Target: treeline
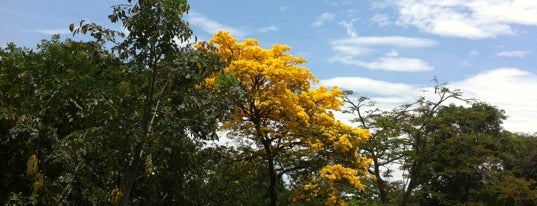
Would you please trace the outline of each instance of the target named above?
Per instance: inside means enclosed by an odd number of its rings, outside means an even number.
[[[182,17],[189,9],[188,2],[179,0],[147,0],[136,2],[128,0],[126,4],[114,6],[109,20],[122,24],[128,34],[104,28],[91,22],[70,25],[71,32],[78,35],[88,34],[94,37],[93,41],[60,40],[59,35],[43,41],[33,50],[9,44],[0,51],[0,203],[7,205],[534,205],[537,201],[537,141],[534,136],[512,133],[502,129],[501,124],[506,117],[502,110],[481,101],[464,99],[461,93],[436,84],[433,98],[423,98],[389,111],[378,110],[367,98],[354,96],[335,87],[331,88],[312,86],[318,81],[302,64],[307,60],[289,54],[290,47],[276,44],[269,49],[261,48],[256,40],[250,39],[239,42],[227,32],[219,32],[208,42],[186,43],[196,38]],[[344,124],[334,118],[333,111],[354,113],[359,128]],[[212,145],[224,133],[234,144]],[[393,181],[393,175],[403,177],[402,181]]]

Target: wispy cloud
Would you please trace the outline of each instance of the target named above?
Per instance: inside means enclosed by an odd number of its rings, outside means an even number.
[[[369,48],[357,45],[337,44],[332,44],[332,50],[333,50],[339,55],[352,57],[359,56],[371,53],[374,50]]]
[[[333,20],[335,17],[335,15],[331,13],[327,12],[323,13],[318,17],[317,18],[311,25],[316,28],[323,26],[325,23],[325,22]]]
[[[56,28],[54,29],[35,29],[26,30],[24,31],[28,32],[43,34],[47,35],[62,34],[67,34],[71,33],[68,28]]]
[[[357,38],[358,35],[357,34],[355,30],[353,25],[354,21],[354,20],[350,21],[342,21],[338,23],[342,25],[345,27],[348,37],[349,35],[350,37],[351,38]]]
[[[326,86],[337,86],[345,90],[351,90],[360,94],[361,95],[367,95],[380,96],[401,97],[410,96],[406,98],[412,98],[412,96],[415,96],[416,91],[415,87],[407,84],[401,83],[396,83],[377,80],[361,77],[337,77],[329,79],[321,80],[319,84]]]
[[[391,24],[391,23],[390,19],[388,15],[380,14],[375,14],[374,16],[370,18],[370,21],[380,26],[386,26]]]
[[[334,62],[338,62],[344,64],[362,67],[372,70],[380,70],[400,72],[420,72],[433,70],[433,67],[426,62],[420,59],[415,58],[411,58],[392,56],[387,56],[381,57],[372,61],[365,61],[359,60],[355,58],[348,57],[342,56],[344,57],[333,57],[330,61]]]
[[[416,58],[400,57],[398,52],[392,49],[393,47],[404,48],[422,48],[433,47],[437,45],[436,41],[430,39],[396,36],[368,36],[362,37],[357,34],[353,27],[353,21],[343,21],[339,23],[344,26],[349,37],[346,38],[333,40],[330,44],[335,53],[329,60],[331,62],[337,62],[343,64],[356,66],[374,70],[380,70],[402,72],[420,72],[433,70],[432,66],[423,60]],[[392,48],[391,52],[387,53],[382,57],[369,61],[365,61],[357,57],[367,54],[373,53],[377,47],[385,47]]]
[[[258,29],[257,31],[261,33],[264,33],[274,31],[278,31],[278,27],[277,27],[273,25],[265,27],[263,27]]]
[[[531,51],[525,50],[513,50],[509,51],[503,51],[496,54],[499,57],[511,57],[522,58],[526,56],[531,53]]]
[[[511,27],[514,25],[522,25],[537,26],[537,1],[517,0],[497,0],[493,1],[471,0],[438,1],[422,0],[400,0],[395,3],[398,8],[399,12],[398,24],[406,26],[413,26],[418,28],[423,31],[442,36],[458,37],[462,38],[477,39],[516,34],[516,31]]]
[[[190,24],[195,27],[198,27],[204,31],[211,35],[219,31],[227,31],[231,33],[233,35],[239,37],[243,37],[249,33],[241,29],[219,23],[216,21],[210,19],[203,15],[199,13],[191,10],[187,17]]]
[[[436,41],[429,39],[408,37],[396,36],[371,36],[359,37],[356,35],[352,35],[351,38],[341,39],[333,41],[332,44],[360,45],[365,46],[388,46],[405,47],[414,48],[433,47],[437,45]]]

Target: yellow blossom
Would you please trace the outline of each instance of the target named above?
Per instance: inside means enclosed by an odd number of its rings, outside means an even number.
[[[35,175],[38,171],[38,159],[36,155],[34,154],[29,157],[27,161],[27,167],[26,174],[31,176]]]

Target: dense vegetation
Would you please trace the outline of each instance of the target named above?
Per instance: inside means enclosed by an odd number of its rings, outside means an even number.
[[[276,44],[269,49],[261,48],[256,40],[249,39],[239,42],[227,32],[219,32],[208,42],[186,43],[195,37],[182,16],[190,9],[185,0],[147,0],[135,2],[115,6],[109,20],[121,23],[129,33],[125,34],[84,21],[70,27],[74,34],[90,34],[95,40],[86,42],[62,40],[58,35],[43,41],[33,50],[10,44],[0,49],[0,162],[0,203],[7,205],[537,205],[537,140],[535,136],[514,133],[504,130],[501,125],[506,116],[503,111],[489,104],[464,97],[459,91],[435,84],[434,97],[422,98],[389,111],[378,110],[370,100],[338,89],[314,86],[317,80],[303,64],[307,60],[289,54],[290,47]],[[338,111],[354,114],[359,128],[335,120],[333,113]],[[219,137],[234,140],[232,145],[213,144]],[[394,181],[394,175],[403,177],[402,181]]]

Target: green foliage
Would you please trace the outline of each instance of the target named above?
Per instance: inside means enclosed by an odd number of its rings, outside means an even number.
[[[117,99],[113,98],[118,91],[116,86],[120,79],[119,64],[97,43],[85,43],[69,41],[61,42],[57,35],[51,40],[42,42],[38,47],[38,52],[17,48],[14,44],[1,51],[0,107],[2,112],[0,118],[1,156],[3,160],[1,166],[6,169],[0,178],[2,182],[1,194],[6,194],[0,198],[3,202],[9,198],[30,201],[35,203],[52,204],[69,201],[73,196],[86,197],[82,202],[102,203],[107,198],[106,189],[113,183],[100,173],[109,170],[105,163],[117,164],[114,159],[104,158],[115,154],[98,151],[107,146],[113,147],[118,142],[113,139],[103,137],[108,126],[107,122],[112,116],[102,119],[105,115],[114,113],[113,108],[106,104]],[[30,189],[39,178],[24,176],[27,161],[34,154],[37,158],[37,172],[44,184],[40,190]]]
[[[506,141],[499,135],[501,131],[500,123],[505,117],[502,111],[483,103],[475,103],[470,107],[466,108],[454,105],[442,106],[435,117],[434,122],[426,126],[427,130],[431,131],[429,144],[426,148],[428,156],[424,164],[426,168],[422,174],[423,183],[419,193],[421,193],[420,204],[429,205],[458,205],[479,200],[479,192],[484,184],[485,175],[499,169],[500,162],[499,157],[503,147],[501,143]]]
[[[97,25],[81,23],[81,28],[71,30],[82,33],[89,32],[96,38],[95,42],[60,41],[58,35],[49,41],[43,41],[36,51],[19,48],[12,44],[0,51],[0,151],[2,168],[7,168],[0,176],[0,201],[7,204],[34,204],[55,205],[59,204],[94,205],[126,204],[159,205],[178,204],[195,205],[199,198],[195,198],[202,184],[202,171],[199,154],[203,145],[195,139],[216,139],[216,124],[230,109],[226,89],[234,87],[231,76],[221,91],[203,90],[203,85],[206,78],[220,72],[224,66],[220,58],[209,50],[197,50],[191,47],[181,47],[175,39],[183,41],[190,37],[191,31],[181,19],[181,14],[187,10],[186,2],[170,1],[144,1],[143,5],[118,6],[114,14],[126,19],[130,34],[110,51],[103,46],[111,37],[101,27],[90,29]],[[146,8],[153,8],[150,3],[160,6],[156,14]],[[155,20],[157,25],[148,25],[148,20]],[[36,165],[32,169],[27,171],[27,165]],[[34,156],[38,161],[27,161]],[[119,8],[125,8],[125,15]]]

